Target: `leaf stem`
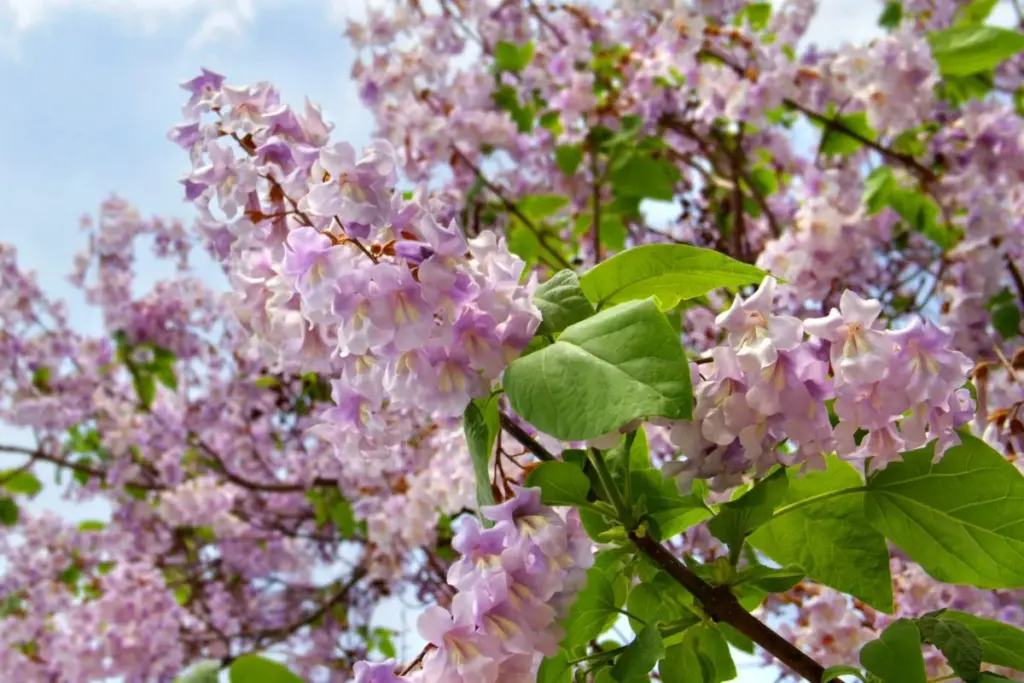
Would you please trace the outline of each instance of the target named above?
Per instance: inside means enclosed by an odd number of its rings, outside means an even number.
[[[619,516],[619,520],[628,531],[632,530],[634,526],[630,509],[614,482],[608,469],[600,450],[592,447],[588,449],[588,457],[595,469],[604,492],[605,497],[614,505]]]

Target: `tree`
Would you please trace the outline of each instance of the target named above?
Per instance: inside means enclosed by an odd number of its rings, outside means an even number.
[[[223,666],[233,681],[483,682],[726,681],[737,675],[729,647],[761,651],[789,677],[820,683],[845,676],[886,683],[1000,680],[1024,669],[1021,446],[1024,354],[1016,352],[1024,293],[1020,229],[1022,33],[986,23],[995,3],[885,4],[878,40],[832,52],[799,49],[811,3],[694,3],[660,0],[577,3],[397,0],[347,32],[364,57],[354,70],[381,137],[361,152],[334,138],[316,106],[292,110],[269,83],[234,87],[210,70],[187,82],[184,121],[169,134],[190,156],[183,189],[199,213],[194,227],[141,217],[120,199],[107,200],[73,277],[103,313],[109,338],[84,337],[17,265],[12,247],[0,249],[2,419],[33,431],[34,447],[0,446],[20,460],[0,476],[3,553],[0,664],[17,681],[142,680],[212,680]],[[72,527],[54,516],[28,514],[18,502],[40,490],[40,465],[54,465],[74,500],[104,499],[112,521]],[[391,632],[374,627],[372,609],[386,595],[412,591],[425,607],[417,626],[428,647],[400,666]],[[147,235],[183,272],[140,297],[132,291],[135,241]],[[188,273],[187,255],[200,244],[223,266],[232,290],[221,298]],[[608,633],[624,617],[633,633],[622,643]],[[810,131],[815,143],[807,153],[794,140]],[[657,220],[652,202],[679,214]]]

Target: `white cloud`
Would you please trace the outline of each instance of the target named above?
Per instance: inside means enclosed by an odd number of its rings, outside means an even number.
[[[344,26],[350,20],[354,20],[358,21],[366,18],[368,9],[371,8],[379,9],[388,5],[388,0],[331,0],[330,4],[331,8],[331,18],[334,23]]]
[[[131,28],[152,34],[170,22],[186,20],[196,25],[196,32],[190,42],[193,47],[228,36],[239,35],[255,16],[254,0],[0,0],[0,42],[16,48],[20,38],[29,31],[70,15],[81,14],[108,17],[127,23]]]

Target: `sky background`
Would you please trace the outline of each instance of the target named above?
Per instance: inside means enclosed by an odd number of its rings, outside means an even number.
[[[36,270],[48,293],[70,300],[73,321],[80,329],[101,333],[99,313],[84,307],[76,291],[65,281],[74,255],[84,244],[78,225],[83,212],[94,214],[100,202],[113,192],[135,205],[142,214],[190,219],[178,180],[189,164],[185,153],[166,139],[166,131],[178,121],[186,93],[177,86],[204,66],[226,75],[230,84],[270,80],[280,88],[283,98],[300,109],[305,95],[322,105],[326,118],[336,123],[335,138],[360,146],[372,136],[373,119],[359,102],[349,74],[355,55],[341,34],[347,18],[361,16],[366,0],[0,0],[0,131],[4,131],[0,149],[0,240],[16,245],[22,267]],[[878,35],[876,21],[883,3],[865,0],[822,0],[808,39],[826,48]],[[102,507],[65,505],[52,487],[33,502],[37,508],[51,508],[79,520],[106,516]],[[741,656],[739,682],[748,683],[774,682],[776,674]],[[382,620],[395,628],[403,624],[402,610],[391,604],[382,611]],[[0,426],[0,443],[26,442],[25,436]],[[138,267],[152,278],[169,272],[142,258]],[[206,262],[199,270],[213,281],[224,282],[214,267]],[[997,8],[998,18],[1010,18],[1009,5]]]

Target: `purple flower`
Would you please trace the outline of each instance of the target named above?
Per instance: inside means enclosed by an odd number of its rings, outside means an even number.
[[[827,317],[804,321],[804,328],[810,334],[830,342],[830,357],[837,380],[843,383],[862,383],[880,380],[890,367],[891,354],[894,346],[892,340],[883,332],[873,329],[881,310],[880,301],[862,299],[848,289],[841,295],[839,311],[833,308]]]
[[[436,647],[424,660],[423,671],[426,680],[456,683],[494,683],[497,679],[500,648],[491,637],[477,630],[472,607],[472,599],[469,594],[460,593],[454,600],[452,613],[438,606],[430,606],[418,618],[417,625],[420,636]]]
[[[192,95],[184,107],[186,115],[194,116],[205,110],[209,109],[215,102],[225,80],[224,76],[201,67],[200,75],[180,84],[181,88],[189,91]]]
[[[402,679],[394,673],[397,666],[394,660],[390,660],[380,663],[359,662],[355,664],[353,671],[354,675],[354,683],[402,683]]]
[[[313,307],[329,304],[338,290],[343,275],[356,269],[355,257],[352,250],[343,245],[335,245],[328,236],[311,227],[305,226],[289,231],[282,266],[282,274],[294,285],[304,301]]]
[[[308,194],[300,200],[300,208],[321,216],[338,216],[343,223],[350,221],[366,224],[380,224],[385,222],[390,208],[390,194],[386,189],[396,181],[396,162],[393,148],[385,141],[375,141],[365,149],[362,157],[357,157],[354,148],[347,143],[340,143],[321,149],[318,162],[313,166],[314,179],[320,182],[311,187]]]
[[[542,505],[540,488],[522,488],[512,484],[512,489],[516,495],[500,505],[484,507],[481,511],[484,517],[498,523],[504,522],[512,524],[525,541],[534,542],[549,556],[559,556],[567,550],[567,540],[563,520],[549,507]]]
[[[373,290],[369,315],[372,324],[381,330],[389,330],[395,347],[398,351],[403,352],[422,347],[425,339],[430,337],[434,324],[432,310],[422,296],[420,284],[414,279],[407,267],[384,264],[379,264],[372,269]]]
[[[716,323],[728,331],[730,343],[735,347],[738,360],[751,372],[757,372],[775,363],[779,351],[793,349],[803,341],[803,325],[799,319],[789,316],[772,315],[771,311],[776,287],[776,279],[767,276],[756,292],[745,301],[737,295],[731,307],[716,318]]]
[[[448,583],[462,590],[472,585],[485,574],[501,569],[501,556],[515,530],[511,524],[500,524],[488,529],[483,529],[475,519],[469,517],[452,541],[452,546],[462,557],[450,566],[447,577]]]
[[[963,385],[973,364],[968,357],[953,348],[954,334],[931,323],[914,320],[909,327],[891,333],[897,349],[892,366],[893,386],[904,388],[911,403],[930,402],[944,402],[958,388]]]

